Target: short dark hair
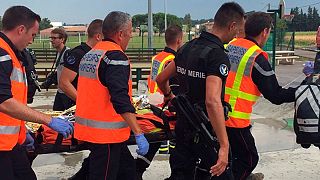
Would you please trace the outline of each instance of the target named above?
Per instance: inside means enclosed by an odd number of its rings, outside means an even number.
[[[34,26],[35,21],[36,21],[40,23],[41,19],[39,15],[35,13],[31,10],[28,8],[24,6],[13,6],[9,8],[5,11],[5,12],[2,19],[2,26],[3,30],[8,31],[12,30],[18,26],[23,25],[27,28],[27,30]]]
[[[64,38],[64,45],[66,43],[68,36],[66,32],[63,28],[56,28],[52,30],[51,33],[54,34],[59,34],[60,39],[61,38]]]
[[[214,17],[214,24],[221,27],[226,27],[232,22],[239,22],[244,18],[245,14],[244,10],[243,9],[238,3],[232,2],[227,2],[229,3],[224,3],[218,10]]]
[[[131,18],[129,14],[119,11],[112,11],[114,12],[110,12],[105,18],[103,22],[103,24],[102,31],[105,38],[109,37],[109,38],[113,36],[118,32],[124,28],[127,24],[127,23],[131,21]]]
[[[168,27],[165,32],[165,41],[167,45],[170,45],[176,42],[176,40],[182,36],[182,28],[180,26],[176,25],[172,25]]]
[[[95,37],[93,36],[99,33],[102,33],[102,27],[103,21],[100,19],[96,19],[92,21],[89,25],[87,29],[88,37],[90,38]]]
[[[245,24],[245,32],[246,36],[255,37],[256,37],[266,28],[271,28],[272,26],[272,21],[273,21],[272,17],[268,14],[264,12],[257,12],[250,14],[247,18]]]

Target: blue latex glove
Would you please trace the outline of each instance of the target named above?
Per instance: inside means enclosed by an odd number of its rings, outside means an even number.
[[[26,138],[24,143],[22,144],[25,146],[28,151],[31,151],[35,149],[34,146],[34,138],[31,136],[30,132],[27,132],[26,134]]]
[[[69,137],[69,135],[73,134],[74,129],[73,124],[66,119],[66,118],[60,116],[58,117],[52,117],[51,121],[48,125],[50,128],[54,130],[63,135],[64,139],[65,138]]]
[[[138,148],[136,151],[138,155],[144,155],[148,152],[149,148],[149,144],[146,138],[145,138],[143,133],[141,134],[135,135],[135,137]]]
[[[303,73],[307,76],[311,75],[313,73],[314,69],[314,62],[310,61],[306,61],[304,64]]]

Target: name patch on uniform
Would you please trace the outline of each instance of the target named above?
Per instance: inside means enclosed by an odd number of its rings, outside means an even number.
[[[220,75],[227,76],[229,71],[227,65],[223,64],[221,64],[219,68],[220,73],[222,74]]]
[[[158,74],[159,68],[161,64],[160,62],[154,59],[152,63],[151,78],[151,79],[155,81]]]
[[[183,75],[186,75],[190,77],[205,79],[206,77],[205,73],[203,72],[191,70],[188,69],[188,70],[182,67],[177,66],[177,73],[179,73]]]
[[[231,64],[237,65],[241,62],[240,61],[246,52],[247,50],[246,48],[230,45],[227,48],[228,52],[229,51],[227,55],[228,55],[228,58]]]
[[[79,72],[80,76],[84,76],[90,78],[96,78],[97,67],[99,62],[99,60],[103,53],[103,51],[97,50],[92,50],[84,56],[80,62],[79,68]]]

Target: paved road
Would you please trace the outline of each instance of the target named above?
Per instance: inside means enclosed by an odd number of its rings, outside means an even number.
[[[315,58],[316,52],[312,51],[310,51],[299,49],[295,49],[295,55],[296,55],[312,59],[313,60]]]

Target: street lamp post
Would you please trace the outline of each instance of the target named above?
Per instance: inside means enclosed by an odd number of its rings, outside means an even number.
[[[153,29],[153,24],[152,15],[152,11],[151,0],[148,0],[148,48],[151,49],[152,49],[152,45]]]
[[[165,31],[167,28],[167,0],[164,0],[164,4],[165,16]]]

